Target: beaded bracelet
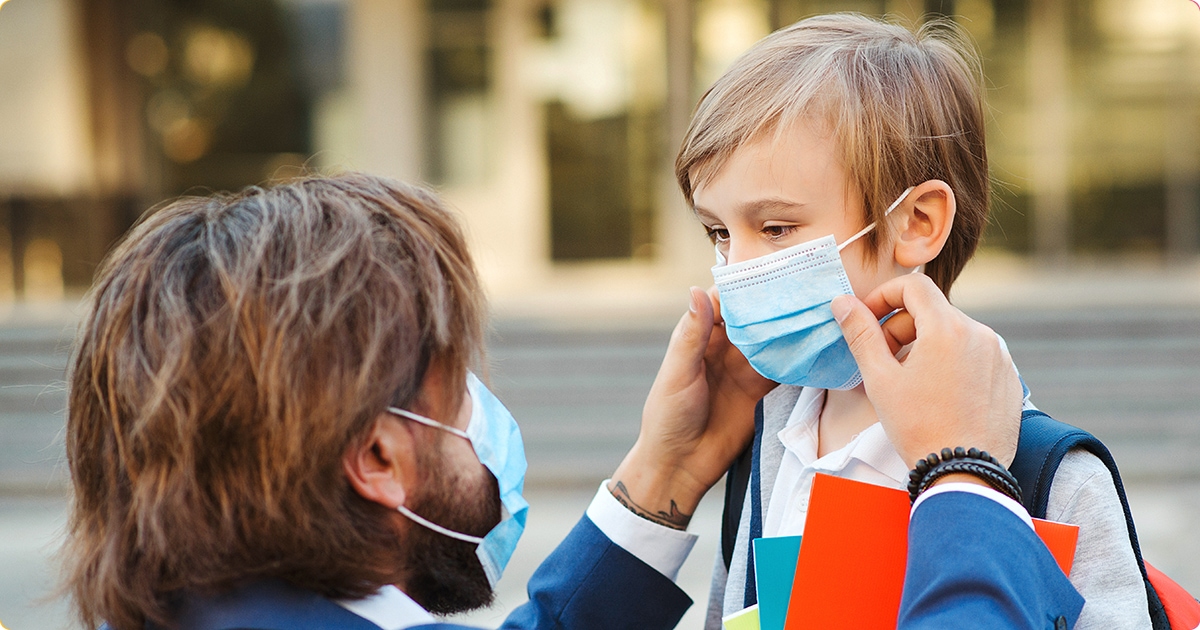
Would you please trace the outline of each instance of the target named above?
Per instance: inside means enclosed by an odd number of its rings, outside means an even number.
[[[962,473],[969,474],[981,479],[991,487],[1021,503],[1021,490],[1017,479],[997,460],[988,453],[974,448],[966,449],[958,447],[954,449],[944,448],[940,454],[931,454],[924,459],[918,461],[914,469],[910,472],[908,487],[910,501],[915,502],[918,496],[927,489],[938,479],[949,474]]]

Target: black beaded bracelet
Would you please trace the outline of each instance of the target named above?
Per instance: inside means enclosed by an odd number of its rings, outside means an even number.
[[[958,447],[954,449],[944,448],[940,454],[931,454],[924,459],[918,461],[915,468],[910,472],[908,488],[911,502],[915,502],[918,496],[927,489],[938,479],[949,474],[962,473],[969,474],[981,479],[991,487],[1021,503],[1021,490],[1017,479],[997,460],[988,453],[974,448],[966,449]]]

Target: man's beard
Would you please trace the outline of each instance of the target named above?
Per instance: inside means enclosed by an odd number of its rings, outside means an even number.
[[[404,540],[406,582],[404,590],[415,601],[431,613],[445,615],[468,611],[490,605],[494,598],[494,593],[476,553],[476,545],[440,534],[413,522]],[[483,537],[500,521],[501,507],[497,482],[490,472],[485,472],[485,480],[467,479],[456,471],[446,470],[441,457],[421,457],[424,469],[430,472],[420,496],[410,507],[416,514],[453,531]]]

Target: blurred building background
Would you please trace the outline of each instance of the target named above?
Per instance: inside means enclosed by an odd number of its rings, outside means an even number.
[[[107,249],[148,207],[177,195],[238,188],[315,169],[358,169],[431,183],[462,212],[497,316],[492,346],[491,382],[522,424],[530,460],[531,522],[495,608],[467,620],[492,625],[523,598],[521,585],[538,561],[567,530],[637,436],[641,407],[690,284],[709,285],[713,251],[676,191],[671,164],[697,98],[737,55],[770,31],[812,14],[839,10],[889,15],[911,27],[934,15],[951,16],[972,35],[984,59],[990,109],[989,149],[997,193],[985,246],[955,288],[955,302],[1005,336],[1039,407],[1101,436],[1122,465],[1146,556],[1194,592],[1200,592],[1200,458],[1200,169],[1200,8],[1188,0],[0,0],[0,620],[10,629],[70,627],[62,598],[45,599],[54,585],[53,554],[66,509],[62,434],[65,388],[62,381],[79,297]],[[680,580],[699,605],[680,626],[699,627],[720,516],[719,490],[702,503],[693,528],[703,535]]]
[[[911,26],[934,14],[950,15],[970,32],[984,57],[991,114],[989,141],[998,193],[986,246],[1052,261],[1118,256],[1193,261],[1200,249],[1200,20],[1189,0],[282,0],[9,0],[0,17],[0,298],[50,297],[86,287],[97,260],[142,211],[163,199],[189,192],[237,188],[296,173],[300,167],[361,169],[434,184],[465,214],[490,290],[499,303],[537,303],[536,296],[578,286],[621,286],[628,290],[706,281],[711,253],[672,183],[671,162],[698,95],[739,53],[768,32],[812,13],[847,10],[890,15]]]

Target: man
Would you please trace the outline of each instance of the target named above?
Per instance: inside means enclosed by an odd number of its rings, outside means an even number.
[[[421,189],[366,175],[344,175],[171,203],[142,221],[102,265],[79,334],[70,377],[67,446],[75,497],[66,546],[67,582],[83,625],[116,628],[411,628],[444,626],[431,616],[485,605],[524,525],[523,452],[513,419],[468,369],[482,364],[483,310],[477,280],[457,223],[434,196]],[[748,442],[753,428],[748,416],[760,392],[746,385],[747,366],[714,325],[712,303],[696,290],[646,406],[640,439],[572,532],[530,580],[530,601],[505,622],[511,628],[671,628],[691,602],[672,580],[695,538],[682,530],[699,500]],[[921,419],[902,407],[881,410],[898,445],[912,453],[966,443],[999,452],[1015,447],[1015,419],[1006,411],[1015,380],[994,369],[1000,349],[946,304],[917,300],[904,287],[867,304],[904,304],[913,313],[914,330],[889,325],[892,339],[918,338],[902,366],[890,365],[882,332],[860,304],[845,317],[869,387],[910,391],[941,368],[931,353],[950,351],[955,379],[974,374],[991,386],[992,400],[965,401],[946,385],[931,388]],[[999,603],[1049,613],[1072,605],[1047,553],[998,502],[960,491],[927,499],[914,518],[912,553],[985,554],[1002,574],[1015,557],[1026,558],[1037,571]],[[924,604],[968,606],[982,599],[960,588],[962,577],[930,564],[905,608],[925,620]],[[956,522],[986,523],[1012,535],[1004,549],[937,549],[930,542]],[[923,329],[923,321],[958,322],[957,327]]]

